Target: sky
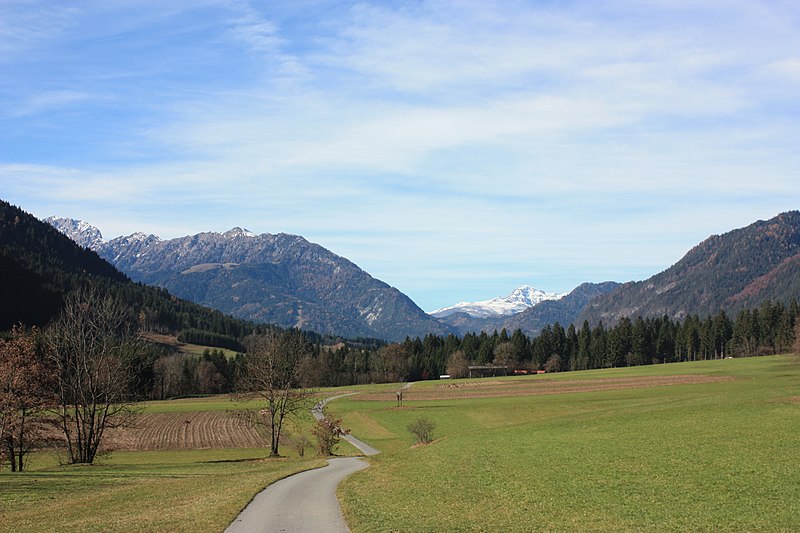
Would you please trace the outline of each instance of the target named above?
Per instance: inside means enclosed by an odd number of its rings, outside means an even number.
[[[642,280],[670,266],[701,240],[800,207],[800,5],[795,0],[507,1],[430,1],[386,2],[195,0],[191,2],[0,0],[0,197],[41,218],[53,215],[88,220],[108,238],[140,231],[169,238],[239,226],[257,233],[296,233],[347,258],[377,278],[397,287],[427,311],[459,302],[503,295],[524,284],[563,293],[583,282]]]

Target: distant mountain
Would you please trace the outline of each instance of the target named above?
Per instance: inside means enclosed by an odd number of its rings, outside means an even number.
[[[592,325],[602,320],[607,325],[615,324],[621,317],[656,316],[666,315],[674,319],[680,319],[690,314],[705,316],[721,311],[734,312],[744,308],[752,308],[767,300],[783,303],[800,296],[800,211],[789,211],[766,221],[758,221],[746,227],[710,237],[696,246],[672,267],[644,281],[627,283],[608,295],[593,300],[582,312],[579,321],[588,320]]]
[[[462,335],[467,333],[484,331],[488,333],[505,328],[509,332],[519,329],[529,335],[537,335],[546,325],[558,322],[564,326],[576,321],[580,313],[592,298],[611,292],[620,285],[615,282],[606,282],[598,284],[584,283],[566,295],[558,299],[545,300],[518,313],[505,316],[475,317],[463,312],[456,312],[443,316],[439,319],[454,328]]]
[[[537,335],[546,325],[558,322],[565,328],[570,324],[575,323],[580,326],[577,320],[584,308],[592,302],[594,298],[609,294],[620,286],[618,282],[609,281],[601,283],[583,283],[561,299],[554,301],[545,301],[523,312],[509,317],[503,322],[503,326],[508,331],[519,329],[530,335]]]
[[[524,284],[505,297],[496,297],[489,300],[474,302],[461,302],[449,307],[438,309],[429,314],[434,317],[441,318],[458,313],[462,313],[474,318],[500,317],[519,313],[544,301],[561,299],[566,294],[548,293]]]
[[[350,337],[371,337],[395,341],[431,333],[445,335],[451,332],[450,328],[427,315],[403,293],[366,273],[350,261],[296,235],[280,234],[256,234],[240,228],[234,228],[222,234],[210,232],[168,240],[140,233],[92,244],[94,250],[134,280],[168,289],[173,294],[244,319]],[[56,227],[78,242],[97,230],[84,222],[47,219]]]

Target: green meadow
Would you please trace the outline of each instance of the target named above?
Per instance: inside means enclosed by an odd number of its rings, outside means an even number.
[[[255,495],[271,483],[303,470],[324,466],[326,461],[309,450],[303,459],[288,445],[280,449],[285,458],[268,460],[269,448],[154,451],[117,451],[98,458],[93,465],[62,465],[64,458],[53,452],[36,453],[31,456],[25,473],[11,473],[6,469],[0,472],[0,532],[102,531],[107,532],[178,532],[223,531]],[[258,407],[256,402],[234,402],[227,396],[144,402],[142,413],[200,413]],[[298,426],[307,432],[313,419],[309,413],[290,428],[296,431]],[[352,450],[348,445],[341,450]]]
[[[0,475],[0,531],[17,532],[89,531],[117,532],[145,531],[152,532],[191,532],[224,530],[256,493],[271,483],[299,471],[324,465],[324,460],[312,457],[304,460],[293,458],[266,460],[268,450],[259,449],[142,452],[118,452],[89,466],[60,466],[52,453],[35,456],[29,472],[12,474],[7,472]]]
[[[401,409],[391,401],[364,401],[355,396],[331,402],[330,409],[357,435],[385,452],[371,459],[372,467],[347,479],[338,490],[349,523],[354,532],[394,531],[800,531],[800,365],[786,357],[762,357],[547,375],[548,380],[585,380],[691,374],[734,379],[716,382],[535,396],[418,401],[407,400]],[[436,422],[435,443],[417,447],[405,426],[421,416]],[[413,385],[432,389],[436,382]],[[507,378],[536,380],[541,377]]]

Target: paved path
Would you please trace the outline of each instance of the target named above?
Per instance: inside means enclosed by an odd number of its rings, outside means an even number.
[[[361,451],[364,455],[369,456],[380,454],[380,451],[353,436],[348,434],[342,437],[345,440]],[[356,392],[357,393],[349,393],[328,398],[315,405],[311,412],[315,419],[320,420],[324,417],[323,409],[326,404],[330,401],[340,398],[360,393]]]
[[[325,468],[302,472],[274,483],[258,494],[230,526],[226,529],[226,533],[282,532],[300,533],[347,533],[349,530],[342,516],[338,501],[335,495],[336,488],[341,481],[352,473],[367,467],[367,463],[356,457],[332,458]]]
[[[330,458],[326,467],[299,473],[279,481],[269,486],[257,495],[226,530],[226,533],[282,532],[289,533],[350,533],[342,516],[339,504],[335,494],[338,484],[350,474],[368,467],[367,463],[356,457]],[[381,452],[349,434],[343,437],[366,455],[374,455]],[[324,418],[323,409],[326,403],[332,400],[358,393],[351,393],[329,398],[315,405],[311,412],[317,420]]]

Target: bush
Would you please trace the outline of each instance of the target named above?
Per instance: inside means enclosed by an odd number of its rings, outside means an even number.
[[[341,428],[342,420],[325,417],[317,421],[316,425],[312,428],[312,432],[317,440],[317,450],[319,455],[327,456],[333,454],[334,449],[338,444],[342,436],[349,434],[350,430]]]
[[[300,457],[304,457],[305,450],[311,446],[311,442],[309,438],[303,433],[293,436],[290,440],[291,446],[295,449]]]
[[[437,427],[435,423],[426,418],[420,418],[408,425],[407,428],[417,439],[417,444],[427,444],[433,441],[433,430]]]

